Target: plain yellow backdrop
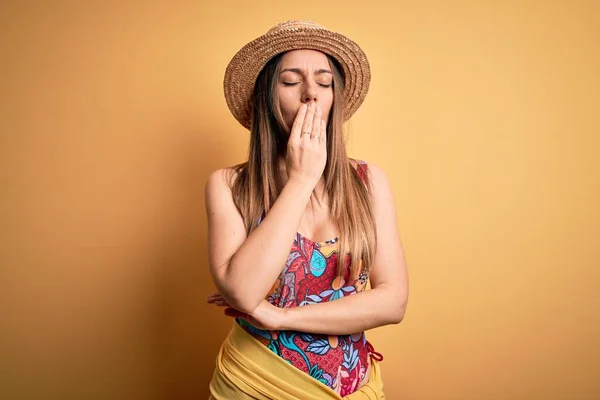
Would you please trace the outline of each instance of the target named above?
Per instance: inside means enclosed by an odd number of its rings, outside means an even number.
[[[228,112],[221,89],[225,65],[240,47],[284,19],[308,18],[351,37],[363,47],[372,65],[372,84],[365,102],[348,126],[348,153],[385,169],[393,187],[410,276],[410,298],[405,320],[399,325],[375,329],[367,335],[384,357],[382,368],[388,399],[453,399],[596,399],[600,397],[600,300],[597,293],[600,282],[600,122],[600,5],[594,1],[398,1],[394,2],[164,1],[146,2],[4,2],[0,7],[0,183],[0,267],[0,398],[9,399],[206,399],[216,353],[232,321],[204,303],[213,286],[207,268],[206,222],[203,189],[209,171],[245,160],[249,135]]]

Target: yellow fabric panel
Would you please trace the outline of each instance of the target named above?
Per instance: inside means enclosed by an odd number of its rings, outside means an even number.
[[[249,334],[235,322],[232,329],[220,349],[216,362],[216,366],[210,386],[211,395],[208,400],[254,399],[267,400],[273,399],[282,400],[378,400],[385,399],[378,361],[372,359],[369,381],[355,392],[343,398],[330,388],[285,361]]]

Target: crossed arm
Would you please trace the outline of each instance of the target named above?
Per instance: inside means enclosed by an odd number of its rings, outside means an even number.
[[[264,222],[246,238],[241,236],[237,240],[241,245],[230,260],[235,257],[244,245],[257,244],[269,237],[279,237],[282,243],[280,248],[289,249],[269,259],[262,259],[260,265],[265,265],[265,271],[259,272],[245,268],[238,268],[237,275],[233,275],[239,284],[225,282],[227,265],[217,266],[214,261],[219,259],[218,252],[227,253],[223,249],[227,247],[215,233],[211,234],[211,271],[219,291],[207,297],[209,303],[226,307],[225,315],[244,318],[259,328],[274,330],[293,330],[334,335],[352,334],[385,325],[400,323],[404,317],[408,296],[408,281],[406,261],[398,229],[393,194],[388,180],[383,171],[373,164],[369,164],[369,175],[372,185],[378,244],[370,276],[371,289],[332,301],[284,309],[277,308],[263,299],[280,272],[292,244],[294,235],[304,209],[293,203],[295,199],[303,202],[310,188],[302,188],[291,186],[287,197],[282,193],[269,214],[272,224],[265,218]],[[232,206],[218,197],[227,196],[227,191],[219,186],[226,182],[210,178],[206,189],[209,230],[220,222],[210,217],[216,214],[235,213],[241,218],[236,209],[222,210],[215,202],[220,200],[223,207]],[[238,267],[249,264],[252,259],[253,247],[246,246],[246,257],[237,257]],[[286,202],[300,210],[297,214],[285,212]],[[288,225],[275,222],[277,216],[287,219]],[[247,297],[233,295],[235,290]],[[230,249],[235,247],[234,241],[230,241]],[[281,213],[276,212],[279,201]],[[247,292],[249,287],[254,289],[252,293]],[[215,192],[222,194],[215,198]]]

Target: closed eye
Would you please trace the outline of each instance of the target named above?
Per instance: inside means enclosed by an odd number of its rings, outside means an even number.
[[[286,86],[294,86],[298,84],[300,82],[284,82],[282,83]],[[319,86],[326,88],[328,88],[332,86],[332,84],[320,84],[319,82]]]

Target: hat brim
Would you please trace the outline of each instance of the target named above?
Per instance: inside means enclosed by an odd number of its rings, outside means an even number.
[[[234,117],[247,129],[251,128],[252,96],[255,82],[260,72],[269,60],[277,54],[291,50],[306,49],[318,50],[335,58],[341,64],[345,77],[344,104],[344,121],[348,120],[356,111],[364,100],[368,91],[371,77],[369,63],[366,55],[356,43],[345,36],[325,29],[296,27],[291,29],[267,33],[245,45],[232,59],[226,69],[224,80],[224,91],[227,104]]]

